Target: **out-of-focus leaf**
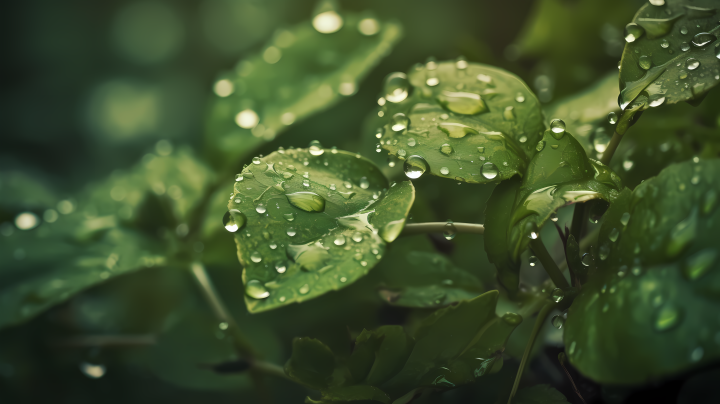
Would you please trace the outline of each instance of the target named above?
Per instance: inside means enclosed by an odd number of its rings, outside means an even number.
[[[512,401],[515,404],[569,404],[564,395],[549,385],[538,385],[527,388],[520,389],[515,396]]]
[[[310,299],[351,284],[366,274],[377,264],[385,250],[385,245],[393,241],[401,231],[414,198],[414,188],[409,181],[390,185],[375,165],[358,155],[342,151],[318,148],[281,151],[262,158],[257,158],[240,174],[234,186],[235,193],[229,201],[226,228],[236,231],[235,236],[240,261],[243,265],[247,308],[252,312],[259,312]]]
[[[292,379],[298,382],[314,388],[321,389],[327,387],[333,374],[335,367],[335,357],[331,350],[324,344],[320,341],[315,339],[304,337],[304,338],[294,338],[292,355],[285,366],[285,373]]]
[[[530,163],[519,190],[514,204],[509,233],[509,245],[511,257],[516,261],[527,247],[531,237],[538,237],[539,230],[557,209],[566,205],[600,198],[612,202],[622,188],[620,178],[604,165],[594,160],[588,159],[583,148],[572,135],[566,132],[556,133],[548,129],[538,144],[539,151]]]
[[[259,145],[283,132],[288,126],[336,103],[343,97],[354,94],[362,78],[386,55],[401,36],[401,26],[395,21],[376,22],[380,29],[371,35],[363,34],[359,28],[364,16],[344,13],[341,28],[336,32],[327,34],[318,32],[308,20],[290,28],[278,30],[274,36],[259,53],[240,61],[232,72],[221,74],[215,85],[216,98],[212,103],[206,122],[206,148],[211,161],[217,166],[228,164],[248,155]]]
[[[498,279],[505,288],[512,292],[517,291],[519,280],[520,260],[512,257],[510,253],[509,242],[509,232],[514,203],[522,181],[519,177],[515,177],[498,185],[494,190],[486,205],[484,243],[485,250],[489,260],[496,266]]]
[[[381,274],[384,284],[379,293],[384,300],[393,305],[407,307],[430,308],[454,303],[462,300],[474,298],[483,292],[483,285],[476,277],[464,270],[454,266],[450,260],[436,253],[414,251],[408,254],[403,265],[397,265],[387,269]]]
[[[501,353],[509,335],[523,319],[515,313],[508,313],[501,317],[494,314],[499,292],[490,291],[471,300],[460,302],[456,305],[438,310],[422,321],[413,338],[406,336],[400,327],[387,326],[373,332],[364,331],[358,339],[356,348],[346,366],[335,359],[335,370],[330,368],[331,358],[321,346],[314,347],[312,351],[320,351],[324,354],[311,355],[303,353],[303,362],[293,352],[293,358],[288,362],[288,366],[321,369],[313,373],[319,377],[308,382],[296,377],[296,381],[330,392],[336,389],[351,386],[374,386],[395,400],[418,388],[446,389],[471,382],[485,375],[497,372],[502,365]],[[323,366],[313,364],[321,358]]]
[[[187,389],[208,390],[238,390],[251,388],[252,382],[242,366],[236,367],[237,373],[228,364],[240,360],[233,346],[232,335],[222,329],[220,323],[209,313],[198,311],[187,310],[177,312],[167,320],[163,331],[159,336],[156,344],[144,350],[139,357],[139,362],[145,365],[159,378]],[[247,337],[259,354],[269,361],[277,361],[281,359],[281,349],[279,341],[269,329],[249,321],[239,325],[243,333]]]
[[[34,178],[21,172],[5,171],[7,172],[0,172],[0,222],[4,219],[11,219],[11,217],[4,218],[5,214],[11,214],[16,213],[21,210],[36,210],[40,213],[39,209],[54,208],[59,198],[47,186],[38,181]]]
[[[715,16],[720,10],[716,0],[666,0],[662,6],[657,6],[647,3],[638,11],[633,20],[626,28],[625,34],[626,44],[620,67],[620,105],[624,110],[632,102],[640,97],[646,97],[642,109],[661,104],[674,104],[679,102],[701,99],[705,93],[720,82],[718,53],[719,51],[717,37],[720,33],[720,26]]]
[[[534,146],[541,137],[544,126],[539,102],[527,85],[516,76],[504,70],[485,65],[460,60],[456,62],[431,62],[414,67],[405,80],[403,73],[394,73],[385,81],[385,103],[380,112],[385,118],[380,145],[392,154],[421,171],[434,175],[471,183],[486,183],[504,180],[518,174],[522,175],[529,160],[535,152]],[[405,98],[401,94],[413,93]]]
[[[720,252],[715,234],[720,215],[718,207],[720,159],[674,164],[640,185],[631,193],[627,190],[611,205],[603,220],[596,252],[599,266],[569,310],[564,338],[569,359],[580,372],[601,383],[636,384],[663,377],[711,362],[720,356],[720,348],[713,338],[720,330],[716,315],[720,308]]]

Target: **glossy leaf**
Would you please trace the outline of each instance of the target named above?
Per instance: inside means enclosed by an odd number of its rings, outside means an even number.
[[[509,232],[515,199],[519,188],[522,182],[519,177],[515,177],[496,186],[486,206],[485,219],[484,247],[489,260],[495,265],[500,283],[509,291],[514,292],[518,289],[519,280],[520,260],[514,258],[510,255],[509,240]]]
[[[569,404],[564,395],[549,385],[538,385],[519,390],[512,401],[515,404]]]
[[[619,177],[604,165],[587,157],[583,148],[572,135],[566,132],[556,133],[548,129],[538,144],[539,151],[530,163],[516,197],[510,222],[509,239],[510,256],[516,261],[529,244],[530,238],[537,238],[539,230],[556,210],[567,205],[600,198],[611,202],[616,198],[622,186]]]
[[[569,359],[585,375],[601,383],[635,384],[657,379],[717,360],[720,352],[715,336],[720,332],[716,316],[719,310],[720,282],[720,252],[715,235],[720,213],[718,208],[720,161],[715,159],[673,165],[640,185],[632,192],[625,190],[605,214],[599,236],[599,246],[594,253],[598,258],[598,270],[583,287],[582,291],[569,310],[564,338]]]
[[[252,312],[259,312],[310,299],[351,284],[371,270],[381,258],[387,243],[391,242],[399,235],[414,199],[414,189],[410,181],[390,185],[380,171],[371,162],[352,153],[318,148],[312,150],[298,149],[276,152],[261,159],[257,158],[239,175],[234,187],[235,191],[228,204],[229,212],[225,219],[232,219],[234,227],[226,225],[229,230],[236,230],[235,237],[240,261],[243,265],[247,307]]]
[[[379,22],[379,31],[371,35],[360,33],[359,24],[364,17],[356,14],[342,14],[343,22],[341,28],[335,33],[319,33],[309,20],[290,28],[278,30],[274,36],[259,53],[240,61],[233,71],[221,74],[215,84],[216,99],[212,103],[206,122],[206,147],[215,165],[221,166],[246,156],[263,143],[274,138],[291,125],[338,102],[343,97],[353,95],[364,76],[386,55],[401,36],[400,24],[391,21]]]
[[[330,370],[330,355],[314,341],[312,349],[322,353],[315,355],[303,354],[304,360],[294,354],[288,365],[293,368],[319,368],[317,361],[322,360],[322,371],[315,371],[321,381],[312,380],[308,383],[288,372],[295,380],[316,388],[321,388],[324,397],[339,389],[345,389],[351,386],[371,386],[379,389],[393,399],[400,398],[418,388],[446,389],[471,382],[484,375],[497,372],[502,365],[502,350],[510,334],[523,319],[515,313],[508,313],[501,317],[494,314],[499,292],[491,291],[470,300],[460,302],[456,305],[438,310],[422,321],[414,336],[410,339],[400,326],[385,326],[375,331],[363,331],[357,339],[355,350],[345,365],[335,359],[336,369]]]
[[[720,82],[718,71],[720,64],[718,57],[720,43],[716,40],[720,32],[720,26],[715,16],[720,10],[715,0],[666,0],[664,6],[657,6],[647,3],[639,10],[632,22],[626,29],[626,44],[620,67],[620,82],[621,92],[619,103],[624,110],[633,101],[644,99],[642,109],[661,104],[673,104],[683,101],[699,100],[708,91]]]
[[[443,256],[435,253],[413,251],[407,254],[403,264],[388,268],[382,273],[383,285],[379,293],[384,300],[393,305],[405,307],[432,308],[455,303],[461,300],[474,298],[484,291],[482,283],[473,275],[462,269],[455,267],[451,261]]]
[[[516,76],[504,70],[480,64],[460,60],[456,62],[440,62],[430,61],[424,65],[417,65],[408,75],[409,85],[405,84],[405,90],[413,94],[404,98],[391,93],[385,94],[385,103],[380,112],[384,117],[384,135],[379,139],[382,147],[402,160],[408,160],[412,155],[424,158],[429,174],[471,183],[486,183],[507,179],[517,174],[522,175],[529,160],[535,152],[534,147],[544,128],[539,102],[527,85]]]

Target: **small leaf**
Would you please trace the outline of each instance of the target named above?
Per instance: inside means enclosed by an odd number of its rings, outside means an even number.
[[[511,402],[514,404],[569,404],[564,395],[549,385],[542,385],[542,384],[519,390]]]
[[[285,373],[292,379],[298,382],[314,388],[323,388],[327,387],[335,367],[335,358],[331,350],[324,344],[316,339],[308,338],[295,338],[293,341],[293,347],[292,356],[285,365]]]
[[[234,193],[229,201],[226,228],[234,232],[240,261],[243,265],[247,308],[252,312],[265,311],[296,302],[301,302],[347,286],[363,276],[379,262],[387,244],[399,235],[414,199],[414,189],[410,181],[389,185],[382,173],[368,160],[344,151],[330,150],[309,151],[304,149],[291,149],[255,159],[239,176],[234,185]]]
[[[537,238],[539,230],[558,208],[571,204],[600,198],[609,201],[615,200],[622,186],[619,177],[604,165],[587,157],[583,148],[568,132],[550,129],[545,132],[543,139],[538,144],[539,151],[530,163],[517,194],[510,223],[509,240],[510,253],[513,260],[518,260],[520,255],[527,247],[531,238]]]
[[[380,30],[371,34],[362,31],[360,24],[364,17],[356,14],[342,14],[340,29],[332,33],[320,33],[309,20],[287,29],[280,29],[259,53],[240,61],[233,71],[221,74],[214,86],[216,96],[206,120],[206,149],[215,165],[222,166],[246,156],[263,143],[274,138],[293,124],[336,103],[344,97],[353,95],[364,76],[386,55],[401,36],[401,26],[395,21],[376,21]]]
[[[386,82],[385,103],[380,112],[385,117],[384,134],[380,139],[383,148],[405,161],[406,168],[416,160],[415,166],[426,166],[420,174],[407,174],[412,179],[427,171],[434,175],[471,183],[485,183],[508,179],[514,175],[523,173],[530,158],[535,153],[534,146],[544,130],[539,102],[527,85],[516,76],[506,71],[485,65],[458,60],[457,62],[440,62],[430,61],[424,65],[419,65],[408,74],[408,81],[402,84],[405,91],[413,92],[410,97],[394,100]]]
[[[348,366],[356,383],[365,383],[371,385],[380,385],[400,371],[413,350],[414,340],[407,335],[401,326],[383,326],[374,331],[365,330],[357,337],[354,350],[348,362]]]
[[[716,317],[720,307],[720,253],[717,242],[715,226],[720,219],[718,179],[720,175],[720,160],[715,159],[671,165],[655,177],[645,181],[632,192],[625,190],[610,207],[604,217],[595,251],[598,268],[569,309],[564,338],[569,359],[582,373],[600,383],[637,384],[664,377],[712,362],[720,357],[720,348],[713,338],[720,330]]]
[[[384,300],[393,305],[405,307],[430,308],[451,304],[462,300],[474,298],[483,292],[483,285],[476,277],[464,270],[454,266],[451,261],[439,254],[413,251],[406,255],[405,263],[385,269],[381,275],[384,284],[379,293]]]
[[[522,180],[518,177],[514,177],[509,180],[497,185],[487,203],[485,213],[485,220],[484,247],[489,260],[495,265],[500,283],[509,291],[514,292],[518,290],[519,281],[520,259],[515,259],[510,255],[509,238],[509,232],[515,199]]]
[[[710,18],[720,10],[715,0],[698,0],[694,1],[680,0],[666,2],[665,6],[660,7],[647,3],[641,8],[626,29],[626,44],[620,67],[620,106],[624,109],[634,101],[642,103],[642,109],[664,104],[673,104],[683,101],[701,100],[705,93],[720,82],[720,78],[717,74],[718,64],[718,46],[717,36],[720,32],[717,18]]]

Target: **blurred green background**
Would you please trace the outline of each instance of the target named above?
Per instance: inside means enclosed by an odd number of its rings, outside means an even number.
[[[275,31],[312,18],[315,1],[285,0],[65,1],[33,0],[6,4],[2,27],[6,41],[2,98],[3,130],[0,151],[0,172],[29,174],[63,199],[122,170],[130,168],[160,145],[188,146],[201,156],[213,85],[221,72],[231,70],[239,60],[262,50]],[[118,403],[131,402],[260,402],[244,376],[226,375],[220,380],[207,369],[206,357],[222,363],[231,353],[215,330],[207,308],[188,274],[170,265],[120,277],[83,293],[22,326],[0,330],[0,402]],[[375,112],[384,77],[392,71],[404,71],[432,56],[442,61],[464,55],[468,61],[500,66],[522,77],[546,105],[577,92],[616,71],[623,44],[622,29],[642,4],[642,0],[516,0],[512,1],[340,0],[340,12],[371,12],[379,19],[400,21],[404,37],[359,86],[358,93],[297,124],[256,151],[266,155],[281,146],[304,147],[312,140],[372,157],[374,140],[363,139],[362,129],[367,117]],[[308,335],[322,339],[340,353],[349,349],[346,326],[355,333],[384,324],[411,324],[427,312],[390,308],[370,292],[372,279],[313,301],[254,316],[247,315],[243,304],[239,265],[209,265],[210,273],[239,321],[272,361],[281,365],[288,357],[291,337]],[[482,223],[484,204],[493,189],[426,177],[418,186],[418,203],[413,209],[414,220],[447,220]],[[494,288],[494,269],[479,248],[482,236],[463,236],[454,240],[415,238],[401,241],[392,246],[401,258],[404,251],[433,249],[451,257],[454,264],[475,274],[488,289]],[[432,397],[427,402],[467,402],[485,397],[491,385],[508,381],[518,365],[509,359],[503,372],[483,383]],[[574,403],[571,387],[557,366],[548,363],[553,354],[551,350],[543,355],[529,380],[554,384]],[[276,402],[301,402],[309,392],[287,381],[267,380]],[[95,334],[132,336],[112,346],[99,347],[72,338]],[[148,338],[166,341],[167,351],[143,352]],[[598,399],[612,396],[587,380],[584,387]],[[236,254],[229,235],[221,246],[231,259]],[[162,329],[189,330],[166,337],[155,335]],[[13,221],[9,211],[3,211],[0,222]],[[558,334],[547,336],[551,345],[560,343]],[[0,193],[9,192],[6,184],[0,184]],[[174,340],[178,334],[188,336],[188,340]]]

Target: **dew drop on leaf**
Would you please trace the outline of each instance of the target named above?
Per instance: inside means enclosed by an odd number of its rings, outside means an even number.
[[[235,232],[241,229],[246,225],[247,221],[246,215],[238,210],[232,209],[225,213],[223,217],[223,224],[227,231],[231,232]]]
[[[665,49],[669,47],[669,41],[668,43],[667,39],[663,39],[661,42],[661,47]]]
[[[295,236],[296,235],[296,231],[293,227],[289,227],[286,231],[286,234],[291,237]]]
[[[393,121],[391,127],[392,130],[396,132],[401,132],[407,129],[410,122],[408,118],[405,114],[401,113],[396,113],[393,117]]]
[[[454,151],[451,145],[450,145],[446,143],[442,145],[441,145],[440,149],[441,153],[445,154],[446,155],[450,155]]]
[[[652,62],[649,56],[644,55],[640,57],[638,62],[640,67],[645,70],[649,70],[652,66]]]
[[[298,192],[294,193],[288,194],[286,196],[289,202],[294,206],[304,211],[309,212],[320,212],[324,211],[325,207],[325,198],[313,192]]]
[[[565,295],[563,290],[559,288],[556,288],[552,290],[551,294],[551,298],[554,302],[559,303],[564,299]]]
[[[697,69],[700,65],[700,63],[697,59],[693,58],[690,58],[686,60],[686,66],[688,70],[693,70]]]
[[[654,323],[654,327],[656,331],[662,332],[667,331],[679,325],[682,319],[683,311],[671,303],[667,303],[661,308],[657,312],[655,316]]]
[[[718,255],[717,251],[711,248],[707,248],[696,253],[689,257],[682,268],[682,272],[686,279],[691,280],[695,280],[703,276],[709,271],[716,260]]]
[[[314,140],[312,141],[311,141],[308,149],[309,153],[314,156],[319,156],[323,154],[324,154],[324,150],[321,144],[318,140]]]
[[[610,112],[607,117],[608,122],[611,124],[616,124],[617,122],[617,114],[614,112]]]
[[[528,261],[530,266],[532,267],[536,266],[538,262],[538,258],[536,256],[532,255],[530,255]]]
[[[496,165],[491,162],[487,162],[482,165],[481,172],[482,176],[487,179],[494,179],[499,173],[499,171]]]
[[[335,245],[340,246],[344,245],[346,241],[344,236],[342,235],[337,235],[335,238],[334,243]]]
[[[559,119],[554,119],[551,121],[550,128],[554,138],[558,139],[558,140],[562,138],[565,132],[566,126],[565,122],[563,120]]]
[[[415,155],[411,155],[404,163],[404,171],[406,176],[411,179],[416,179],[422,176],[428,169],[428,165],[425,159],[421,156]]]
[[[630,23],[625,26],[624,37],[626,42],[629,43],[635,42],[638,39],[646,32],[642,27],[635,23]]]
[[[251,280],[246,283],[245,289],[245,293],[250,297],[256,299],[264,299],[269,297],[270,293],[265,287],[259,280]]]
[[[254,251],[250,256],[251,261],[258,263],[262,261],[262,256],[258,251]]]
[[[446,167],[441,167],[440,172],[443,175],[448,175],[450,172],[450,170]]]
[[[279,261],[275,263],[275,266],[274,266],[277,273],[281,274],[285,273],[287,269],[287,265],[285,261]]]
[[[404,101],[408,96],[409,83],[406,75],[401,72],[395,72],[388,75],[385,80],[384,87],[384,96],[387,101],[394,103],[398,103]]]
[[[545,145],[545,141],[542,141],[542,140],[538,142],[535,149],[539,152],[543,150]]]
[[[438,102],[450,111],[460,114],[467,115],[474,115],[487,112],[490,110],[479,94],[464,92],[459,92],[443,91],[437,98]]]
[[[608,237],[610,240],[610,241],[614,242],[618,239],[619,235],[619,231],[617,228],[613,228],[610,232],[608,236]]]
[[[443,228],[443,235],[446,240],[451,240],[455,238],[457,232],[453,222],[449,219]]]

